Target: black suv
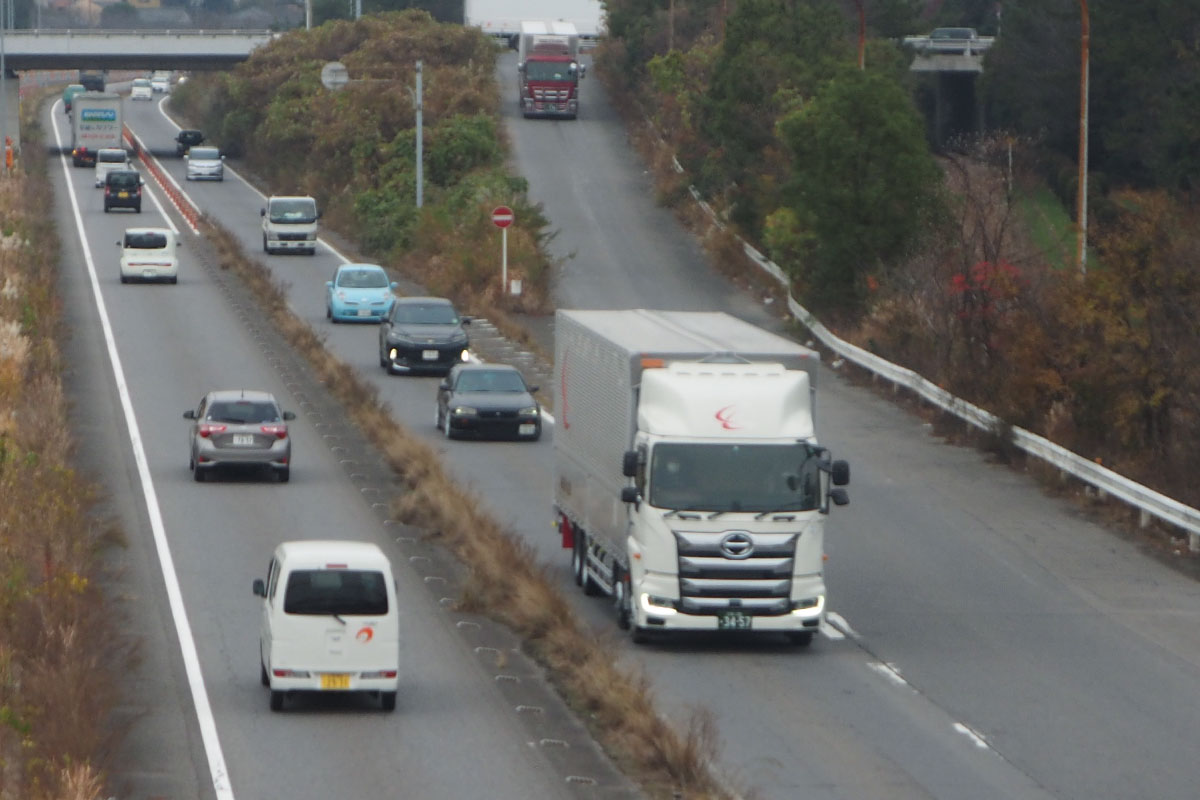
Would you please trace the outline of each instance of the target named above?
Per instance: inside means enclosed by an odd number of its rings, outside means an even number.
[[[176,144],[176,152],[179,157],[185,155],[192,146],[198,145],[204,142],[205,137],[202,131],[193,129],[184,129],[179,132],[175,138]]]
[[[144,182],[139,173],[133,170],[115,170],[108,173],[105,178],[104,189],[104,211],[108,212],[111,208],[131,208],[136,212],[141,213],[142,187]]]
[[[468,337],[463,327],[471,322],[472,317],[459,315],[449,300],[435,297],[403,297],[395,300],[388,316],[383,320],[379,335],[379,363],[388,373],[426,371],[447,372],[451,367],[467,359]]]

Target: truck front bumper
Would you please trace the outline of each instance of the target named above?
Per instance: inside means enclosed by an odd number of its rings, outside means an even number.
[[[533,116],[559,116],[573,118],[578,115],[578,101],[574,99],[564,102],[543,102],[525,98],[523,102],[523,112],[526,117]]]

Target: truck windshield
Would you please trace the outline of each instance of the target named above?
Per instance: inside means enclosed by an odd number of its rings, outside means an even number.
[[[572,67],[572,62],[558,61],[551,62],[543,61],[527,61],[525,68],[526,79],[537,81],[561,81],[574,80],[576,71]]]
[[[311,199],[297,199],[295,200],[274,200],[270,205],[269,217],[271,222],[277,223],[310,224],[316,222],[317,216],[315,204]]]
[[[648,502],[653,507],[680,511],[743,512],[809,511],[817,509],[819,501],[819,449],[807,444],[769,445],[734,443],[703,443],[699,444],[659,444],[652,450],[648,474]]]

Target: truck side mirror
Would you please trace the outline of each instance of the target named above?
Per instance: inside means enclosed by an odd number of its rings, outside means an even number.
[[[849,498],[845,488],[839,488],[830,489],[829,498],[833,503],[833,504],[839,506],[846,506],[849,502]]]
[[[635,477],[637,472],[638,462],[638,453],[635,451],[627,451],[623,454],[622,467],[622,473],[624,477]]]
[[[848,461],[844,460],[837,460],[832,463],[831,474],[832,483],[836,486],[844,486],[849,484],[850,480],[850,473]]]
[[[517,68],[518,72],[524,72],[526,65],[524,61],[518,61]]]
[[[264,208],[260,209],[260,216],[265,217],[266,215],[266,210],[267,209]]]
[[[640,495],[636,487],[631,486],[627,486],[622,488],[620,495],[621,501],[625,503],[639,503],[641,499]]]
[[[266,589],[264,579],[254,579],[252,586],[253,594],[264,598],[266,597]]]

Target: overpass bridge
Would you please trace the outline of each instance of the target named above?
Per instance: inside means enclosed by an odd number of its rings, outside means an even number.
[[[168,30],[112,30],[108,29],[64,30],[11,30],[0,30],[0,121],[0,135],[9,137],[18,151],[20,147],[17,72],[36,70],[90,69],[117,70],[170,70],[197,71],[226,69],[248,58],[251,52],[280,34],[267,31],[182,29]],[[3,168],[3,148],[0,146],[0,172]]]
[[[5,67],[9,70],[77,69],[214,70],[225,69],[247,59],[250,52],[280,34],[264,31],[180,29],[174,30],[37,30],[7,30],[3,35]]]

